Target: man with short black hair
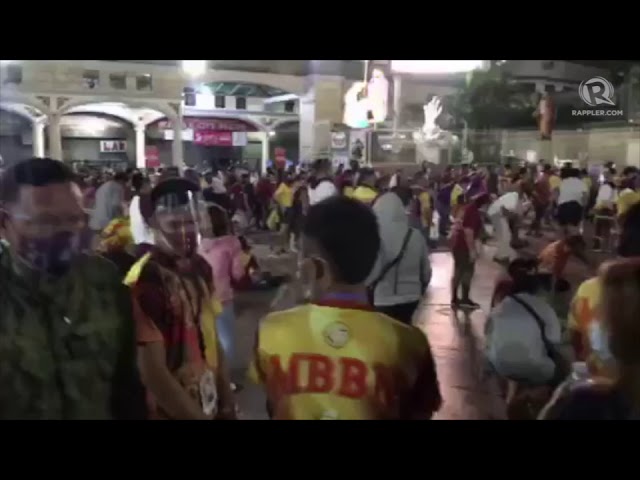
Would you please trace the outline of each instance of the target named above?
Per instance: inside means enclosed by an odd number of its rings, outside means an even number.
[[[200,232],[200,216],[194,196],[198,187],[186,179],[172,178],[159,183],[151,192],[152,214],[149,224],[154,234],[154,247],[132,267],[125,281],[131,287],[139,350],[139,362],[144,383],[149,393],[151,418],[188,419],[234,418],[235,412],[223,353],[220,347],[214,321],[222,309],[214,297],[212,270],[207,261],[197,254]]]
[[[383,314],[375,312],[368,303],[364,282],[372,269],[380,247],[380,238],[376,219],[371,209],[354,200],[340,196],[325,200],[309,208],[303,231],[303,263],[312,274],[312,303],[288,310],[269,314],[261,324],[257,337],[255,356],[250,372],[253,379],[265,385],[270,413],[273,419],[428,419],[440,408],[441,400],[434,364],[426,337],[415,327],[398,322]]]
[[[46,158],[33,158],[9,167],[0,178],[0,235],[6,242],[0,252],[0,413],[0,419],[88,419],[145,418],[144,393],[137,374],[131,300],[115,266],[102,257],[86,254],[88,241],[86,216],[82,207],[82,196],[72,171],[61,162]]]

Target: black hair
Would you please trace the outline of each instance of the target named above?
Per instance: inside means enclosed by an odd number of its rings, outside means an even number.
[[[362,185],[365,180],[370,178],[375,177],[375,172],[372,168],[364,167],[366,168],[361,168],[358,173],[359,173],[358,180],[358,185]]]
[[[640,256],[640,203],[636,203],[623,216],[617,251],[618,249],[618,255],[624,257],[633,257]]]
[[[140,172],[136,172],[132,174],[131,182],[132,186],[135,191],[139,193],[143,186],[149,183],[149,179],[146,177]]]
[[[214,175],[212,171],[207,171],[204,175],[204,179],[207,185],[211,186],[213,182]]]
[[[119,182],[127,182],[129,179],[129,174],[126,172],[118,172],[114,175],[113,179],[114,181]]]
[[[218,205],[212,204],[207,207],[207,212],[209,216],[211,222],[213,235],[215,237],[219,237],[231,234],[231,223],[227,211]]]
[[[315,240],[331,266],[334,275],[339,282],[354,285],[363,283],[371,271],[377,257],[380,246],[380,237],[376,217],[370,208],[355,200],[337,195],[324,200],[310,207],[306,219],[303,230],[305,236]]]
[[[540,279],[536,272],[538,263],[537,259],[533,258],[517,258],[510,263],[508,267],[508,272],[513,281],[512,294],[523,293],[527,293],[534,294],[540,288]]]
[[[20,188],[24,186],[42,187],[54,184],[71,183],[77,183],[77,178],[71,169],[63,163],[49,158],[31,158],[20,162],[6,169],[0,176],[0,204],[14,203],[18,199]]]
[[[552,170],[552,166],[549,164],[544,164],[543,167],[543,172],[548,172]]]
[[[150,197],[151,199],[152,210],[155,212],[158,206],[162,205],[169,208],[176,207],[188,204],[191,197],[188,192],[195,193],[199,190],[194,183],[184,178],[169,178],[162,181],[152,189]]]

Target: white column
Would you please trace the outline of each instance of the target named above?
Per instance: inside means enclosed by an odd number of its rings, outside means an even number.
[[[184,167],[183,153],[182,130],[182,116],[178,114],[178,117],[172,121],[173,130],[174,138],[173,136],[172,153],[172,165],[180,168]]]
[[[146,144],[145,131],[145,124],[135,124],[136,142],[136,167],[140,169],[146,167],[146,155],[145,148]]]
[[[49,157],[56,160],[63,161],[62,146],[62,141],[60,125],[61,116],[57,113],[52,113],[48,119],[49,123],[48,127],[49,147]]]
[[[399,128],[400,124],[400,115],[402,103],[401,101],[402,85],[402,81],[401,76],[397,75],[393,77],[393,83],[394,87],[393,92],[393,129],[395,134]]]
[[[33,155],[34,157],[41,158],[45,156],[45,141],[44,134],[45,122],[45,118],[38,118],[34,120],[32,126],[32,133]]]
[[[263,137],[262,142],[262,153],[261,170],[264,175],[267,169],[267,163],[269,159],[270,145],[269,136],[268,132],[262,132]]]

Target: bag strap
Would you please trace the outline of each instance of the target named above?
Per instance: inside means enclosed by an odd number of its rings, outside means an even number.
[[[370,289],[374,289],[377,285],[388,273],[391,269],[399,263],[404,255],[408,245],[413,229],[409,227],[407,232],[405,235],[401,249],[397,256],[390,262],[385,265],[378,276],[376,278],[370,285]]]
[[[509,295],[509,297],[516,301],[519,304],[534,318],[541,332],[542,340],[548,355],[552,358],[555,350],[553,346],[546,335],[544,323],[542,319],[538,313],[525,301],[515,295]]]

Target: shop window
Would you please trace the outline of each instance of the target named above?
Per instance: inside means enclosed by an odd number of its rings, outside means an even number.
[[[139,91],[152,91],[152,76],[149,74],[145,74],[141,75],[136,75],[136,89]]]
[[[221,108],[221,109],[225,108],[226,102],[226,98],[225,96],[217,95],[215,97],[215,107],[217,108]]]
[[[12,84],[14,85],[18,85],[22,83],[22,66],[18,65],[10,64],[6,66],[6,71],[3,83],[8,85]]]
[[[109,76],[109,83],[111,88],[118,90],[126,90],[126,74],[122,73],[111,73]]]
[[[291,100],[290,101],[286,101],[284,104],[284,110],[285,112],[290,113],[294,112],[295,106],[295,102]]]
[[[236,97],[236,109],[239,110],[246,110],[247,108],[247,106],[246,97]]]

